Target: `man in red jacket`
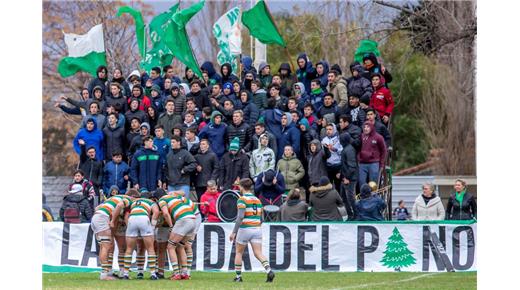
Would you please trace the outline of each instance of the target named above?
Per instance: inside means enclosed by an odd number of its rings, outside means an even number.
[[[201,213],[207,218],[206,222],[221,222],[217,214],[216,202],[221,193],[218,191],[216,183],[214,180],[209,180],[207,183],[207,191],[201,196],[200,203],[201,201],[200,209]]]
[[[377,74],[373,74],[371,77],[372,85],[374,89],[370,101],[370,106],[376,110],[384,124],[387,125],[390,117],[393,111],[394,105],[393,98],[389,89],[384,86],[384,82],[381,79],[381,75]]]
[[[361,149],[358,154],[359,170],[359,180],[360,186],[367,183],[367,175],[369,180],[378,183],[379,172],[384,166],[386,155],[386,145],[383,137],[375,131],[374,126],[371,122],[368,121],[363,124],[363,133],[361,139],[362,142]]]

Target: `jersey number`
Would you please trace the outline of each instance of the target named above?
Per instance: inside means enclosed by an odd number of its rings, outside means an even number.
[[[252,206],[254,211],[254,214],[257,215],[257,205],[256,204],[252,204],[254,205]]]

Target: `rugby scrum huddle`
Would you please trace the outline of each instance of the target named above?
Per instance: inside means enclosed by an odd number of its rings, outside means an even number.
[[[198,206],[189,199],[185,198],[183,191],[174,191],[167,193],[160,189],[152,193],[146,192],[139,193],[136,189],[130,189],[126,195],[116,195],[111,197],[97,207],[91,222],[92,229],[100,246],[99,255],[102,270],[100,276],[100,280],[130,279],[129,272],[132,261],[133,250],[137,250],[136,262],[138,271],[136,279],[144,279],[145,252],[147,255],[151,280],[163,279],[167,261],[166,252],[169,258],[173,272],[169,280],[190,280],[193,257],[192,244],[202,221]],[[249,242],[251,244],[255,257],[260,261],[267,274],[267,282],[273,282],[275,275],[262,252],[262,233],[261,229],[263,212],[261,202],[252,192],[253,183],[251,179],[245,178],[240,181],[240,197],[237,202],[238,216],[233,230],[229,237],[230,242],[236,242],[235,268],[236,276],[233,281],[242,282],[241,270],[242,266],[242,255]],[[115,274],[112,268],[114,248],[114,239],[117,244],[119,251],[118,257],[119,273]]]

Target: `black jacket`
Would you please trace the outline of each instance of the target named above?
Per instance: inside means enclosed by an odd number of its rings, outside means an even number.
[[[310,181],[310,184],[314,184],[319,183],[320,178],[323,176],[328,176],[326,164],[326,160],[330,157],[330,152],[327,147],[322,146],[320,141],[315,139],[309,143],[309,153],[307,157],[308,163],[308,173]],[[316,144],[318,150],[314,154],[310,152],[310,144]]]
[[[96,159],[90,159],[86,154],[86,149],[84,145],[81,145],[81,149],[79,169],[81,169],[85,174],[85,178],[91,181],[93,185],[95,185],[98,190],[100,188],[103,182],[103,162]]]
[[[477,206],[475,198],[470,193],[466,192],[463,198],[461,205],[455,197],[455,193],[451,193],[446,209],[446,214],[445,218],[448,220],[469,220],[477,217]]]
[[[103,130],[104,140],[104,144],[105,160],[111,160],[113,152],[119,151],[123,154],[126,154],[126,144],[125,131],[123,127],[110,128],[110,126],[106,126]]]
[[[247,155],[239,152],[235,155],[231,155],[231,152],[225,153],[220,161],[219,169],[219,178],[218,183],[219,187],[225,189],[223,190],[231,189],[237,177],[242,178],[249,178],[249,159]]]
[[[343,146],[343,150],[341,153],[341,177],[349,179],[350,182],[356,182],[358,179],[358,169],[357,154],[355,149],[350,143],[350,137],[348,134],[340,135],[340,141],[343,145],[344,142],[348,144],[344,145]]]
[[[66,208],[75,208],[75,207],[79,208],[80,216],[81,223],[85,223],[90,222],[93,215],[93,210],[87,197],[85,197],[81,192],[77,194],[70,194],[65,196],[59,214],[61,220],[64,221],[64,212]]]
[[[204,153],[199,149],[198,153],[194,157],[198,165],[202,166],[202,171],[200,172],[194,171],[194,183],[196,187],[206,187],[207,180],[217,180],[219,172],[219,162],[218,158],[214,152],[210,149]]]
[[[354,148],[357,151],[359,151],[361,147],[361,138],[362,132],[361,128],[353,124],[349,124],[345,129],[346,130],[340,130],[339,132],[340,136],[340,140],[342,143],[341,135],[347,132],[350,136],[350,143]],[[345,144],[341,143],[344,148],[347,145]]]
[[[192,172],[196,170],[196,161],[194,157],[185,149],[172,149],[166,156],[165,172],[167,175],[168,185],[174,186],[179,185],[190,185],[190,176]]]
[[[227,149],[229,145],[233,138],[238,137],[240,141],[240,145],[239,148],[242,149],[246,148],[250,142],[251,132],[251,127],[243,121],[237,127],[235,124],[231,124],[227,126],[226,133],[226,147]]]

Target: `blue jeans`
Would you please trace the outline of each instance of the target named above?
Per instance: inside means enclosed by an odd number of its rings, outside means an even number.
[[[168,185],[168,192],[175,191],[179,191],[179,190],[184,192],[186,198],[189,199],[190,191],[190,186],[188,185],[176,185],[174,186]]]
[[[365,184],[366,184],[370,181],[374,181],[374,182],[378,183],[379,171],[379,162],[375,162],[373,163],[360,163],[359,166],[359,183],[360,187]],[[367,182],[367,175],[369,179]]]

